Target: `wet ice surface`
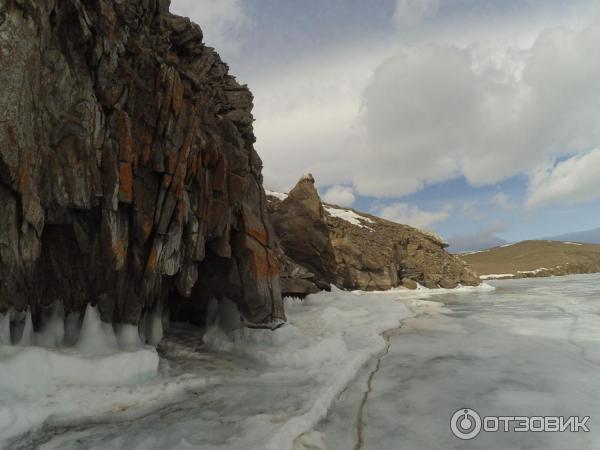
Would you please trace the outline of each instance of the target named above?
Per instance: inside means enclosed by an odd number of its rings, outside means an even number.
[[[432,306],[418,298],[430,296],[427,291],[369,294],[336,291],[311,296],[302,302],[289,300],[286,306],[290,324],[275,331],[241,329],[228,331],[212,326],[202,341],[201,330],[183,326],[173,328],[160,348],[161,359],[158,376],[141,384],[105,386],[66,385],[37,396],[16,397],[0,407],[0,447],[58,449],[242,449],[279,450],[292,449],[295,438],[314,427],[327,413],[328,409],[360,368],[385,347],[381,332],[398,326],[400,321]],[[33,419],[28,434],[17,436],[2,434],[11,432],[11,415],[19,410],[21,421],[28,411]],[[37,416],[35,410],[43,411],[44,416]]]
[[[410,319],[390,340],[390,352],[382,358],[379,371],[373,376],[371,389],[363,410],[363,449],[589,449],[600,449],[600,275],[588,275],[529,280],[493,281],[497,289],[491,292],[475,292],[461,295],[447,294],[435,298],[447,304],[444,313]],[[466,407],[475,409],[480,415],[527,416],[562,415],[590,416],[589,433],[482,433],[472,441],[460,441],[450,433],[449,420],[455,410]],[[316,429],[324,433],[327,449],[354,449],[357,441],[357,407],[365,391],[367,377],[375,367],[372,360],[333,407],[328,416]]]
[[[198,330],[183,326],[172,329],[160,349],[161,358],[158,377],[134,385],[100,386],[69,386],[8,404],[0,402],[0,424],[7,423],[18,408],[44,412],[43,427],[32,420],[29,434],[8,438],[0,433],[0,448],[87,449],[214,449],[275,450],[354,449],[357,442],[360,404],[362,408],[362,448],[367,449],[505,449],[600,448],[600,399],[597,393],[600,331],[600,275],[544,279],[499,281],[495,291],[482,289],[428,292],[353,293],[336,291],[287,304],[290,324],[276,331],[256,330],[224,331],[213,327],[203,343]],[[590,433],[482,434],[473,441],[459,441],[450,434],[449,418],[456,409],[470,406],[484,415],[590,415]],[[391,328],[389,354],[380,333]],[[369,376],[372,390],[364,396]]]

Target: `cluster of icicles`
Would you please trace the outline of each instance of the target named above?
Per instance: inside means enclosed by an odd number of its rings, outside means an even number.
[[[31,314],[29,310],[25,312],[9,311],[5,314],[0,313],[0,345],[38,346],[52,348],[74,347],[82,353],[91,355],[108,353],[120,350],[137,350],[148,344],[155,346],[160,342],[163,336],[162,315],[159,309],[144,313],[139,325],[125,324],[109,324],[101,321],[97,307],[88,304],[82,319],[80,314],[74,313],[64,316],[61,304],[55,304],[52,313],[43,323],[39,331],[34,330]]]

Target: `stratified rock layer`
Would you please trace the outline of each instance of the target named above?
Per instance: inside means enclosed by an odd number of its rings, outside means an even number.
[[[261,175],[262,162],[253,147],[252,95],[246,87],[238,84],[214,50],[204,45],[201,29],[187,19],[169,14],[169,0],[92,1],[76,0],[7,0],[0,7],[0,310],[32,308],[34,323],[55,300],[63,304],[65,312],[82,311],[87,303],[98,304],[103,321],[137,323],[144,310],[169,302],[201,312],[210,297],[227,297],[236,301],[247,322],[262,323],[284,318],[273,234],[266,219],[266,204]]]

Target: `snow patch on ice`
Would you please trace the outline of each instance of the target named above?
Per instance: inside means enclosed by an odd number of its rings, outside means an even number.
[[[480,275],[480,279],[483,280],[498,279],[502,279],[513,278],[514,274],[509,273],[507,274],[494,274]]]
[[[521,271],[517,271],[518,274],[537,274],[544,271],[548,271],[550,269],[546,268],[542,267],[543,268],[538,268],[533,270]]]
[[[70,350],[52,350],[39,347],[0,347],[0,399],[47,393],[60,386],[92,386],[123,385],[141,382],[148,379],[156,374],[159,360],[156,350],[149,348],[133,352],[120,352],[109,355],[94,357],[86,357],[77,352]]]

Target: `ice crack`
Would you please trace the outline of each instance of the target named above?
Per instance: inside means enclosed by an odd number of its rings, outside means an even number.
[[[387,332],[382,335],[386,341],[386,349],[378,356],[375,368],[370,373],[367,380],[367,388],[364,393],[358,408],[356,426],[357,440],[353,450],[360,450],[363,446],[364,442],[363,433],[363,411],[372,389],[372,383],[373,379],[380,369],[382,359],[389,354],[391,345],[390,342],[391,332]]]

